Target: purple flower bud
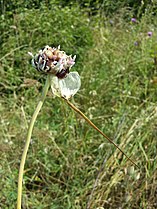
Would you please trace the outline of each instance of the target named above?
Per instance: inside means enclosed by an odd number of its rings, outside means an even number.
[[[136,18],[131,18],[131,22],[136,23],[137,22]]]
[[[134,44],[136,46],[140,45],[139,44],[138,41],[135,41]]]
[[[150,37],[151,37],[153,33],[150,31],[146,34]]]

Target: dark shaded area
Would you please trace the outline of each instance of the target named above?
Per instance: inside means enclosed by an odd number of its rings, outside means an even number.
[[[43,5],[50,9],[52,5],[64,7],[69,6],[75,5],[75,4],[79,5],[82,9],[86,9],[86,10],[89,14],[90,15],[94,15],[98,13],[99,12],[107,14],[105,15],[110,15],[122,8],[126,7],[133,11],[134,15],[136,15],[141,16],[146,10],[147,9],[151,7],[154,7],[153,12],[156,13],[156,9],[157,3],[154,1],[150,0],[146,0],[142,1],[142,0],[137,1],[133,0],[120,0],[116,1],[108,0],[61,0],[31,0],[27,1],[21,0],[18,1],[14,0],[8,1],[10,0],[4,0],[2,1],[1,2],[1,14],[5,14],[7,13],[11,15],[11,14],[24,11],[26,9],[30,9],[35,8],[33,9],[38,9],[42,8]]]

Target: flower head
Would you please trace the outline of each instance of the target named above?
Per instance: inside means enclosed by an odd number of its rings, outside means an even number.
[[[131,22],[136,23],[137,22],[136,18],[131,18]]]
[[[39,71],[46,74],[51,74],[55,75],[59,78],[63,78],[68,74],[71,67],[75,64],[75,60],[76,56],[75,56],[72,58],[71,54],[69,57],[64,51],[60,51],[60,46],[57,48],[51,47],[47,45],[43,48],[34,56],[33,57],[32,61],[32,65]],[[32,55],[31,52],[30,54]]]
[[[79,89],[81,85],[81,83],[79,75],[77,72],[70,72],[71,67],[75,64],[76,55],[72,58],[71,54],[68,56],[65,52],[60,50],[60,46],[57,48],[51,47],[47,45],[43,48],[34,56],[33,55],[33,54],[29,52],[29,53],[32,57],[32,65],[40,72],[50,75],[52,92],[56,96],[63,97],[67,99],[68,99],[75,94]]]
[[[150,37],[153,35],[153,32],[150,31],[146,34]]]
[[[138,46],[139,44],[138,40],[137,42],[136,40],[134,43],[135,46]]]

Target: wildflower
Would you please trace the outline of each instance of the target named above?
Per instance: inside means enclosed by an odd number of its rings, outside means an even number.
[[[139,42],[137,41],[135,41],[134,44],[134,46],[139,46]]]
[[[150,38],[153,34],[150,30],[147,34]]]
[[[113,25],[114,24],[113,20],[109,20],[110,25]]]
[[[47,74],[51,74],[55,75],[59,78],[63,78],[68,74],[71,67],[75,64],[75,60],[76,56],[75,56],[72,58],[71,54],[69,57],[64,51],[60,51],[60,45],[58,48],[50,47],[48,45],[43,48],[44,49],[39,50],[38,54],[34,55],[32,61],[32,65],[40,72]],[[29,54],[32,56],[32,55],[30,52]]]
[[[81,85],[80,77],[78,73],[76,72],[70,72],[71,67],[75,64],[76,55],[72,58],[71,54],[69,57],[64,51],[60,51],[60,45],[58,48],[50,47],[48,45],[41,49],[34,57],[33,54],[29,52],[29,53],[32,57],[32,63],[33,67],[37,69],[39,72],[50,75],[51,83],[51,87],[53,95],[61,97],[68,99],[75,94],[76,94],[79,89]]]
[[[134,23],[138,22],[137,21],[136,18],[131,18],[131,22]]]
[[[18,183],[17,202],[17,209],[21,209],[22,203],[22,186],[24,170],[25,163],[29,146],[31,142],[31,138],[34,125],[38,114],[44,102],[49,88],[50,83],[51,81],[51,87],[54,94],[60,97],[75,111],[80,115],[97,131],[111,143],[117,148],[135,165],[136,165],[116,144],[90,121],[77,107],[71,103],[68,99],[76,93],[79,89],[81,84],[79,76],[77,72],[69,72],[71,68],[75,63],[76,56],[72,57],[67,55],[64,51],[60,51],[60,47],[56,48],[48,47],[50,46],[46,46],[38,52],[35,56],[29,52],[32,57],[32,63],[35,68],[40,72],[47,74],[47,77],[45,85],[43,89],[42,95],[36,108],[33,115],[29,125],[28,130],[26,141],[21,159],[19,171]],[[48,150],[46,148],[45,152],[46,154]]]

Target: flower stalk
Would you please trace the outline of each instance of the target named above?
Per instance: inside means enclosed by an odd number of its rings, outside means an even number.
[[[17,209],[21,209],[22,197],[22,185],[24,169],[26,159],[28,150],[30,143],[34,124],[43,104],[50,86],[51,84],[51,89],[54,96],[57,96],[65,101],[72,109],[83,117],[86,121],[90,125],[104,137],[125,155],[126,158],[131,161],[131,163],[138,167],[135,162],[130,159],[124,152],[121,148],[120,148],[106,135],[99,129],[76,107],[68,100],[75,95],[80,88],[81,84],[80,75],[76,72],[70,72],[71,67],[75,64],[75,60],[76,56],[75,55],[72,59],[72,55],[68,56],[65,52],[60,50],[60,46],[57,48],[46,46],[38,52],[35,56],[30,52],[29,53],[32,58],[32,64],[35,69],[40,72],[47,75],[45,86],[44,86],[41,98],[35,110],[29,125],[27,136],[23,152],[21,159],[19,171],[18,184]]]
[[[23,152],[21,159],[19,171],[18,184],[18,188],[17,205],[17,209],[21,209],[22,195],[22,183],[23,179],[24,167],[28,150],[31,139],[33,129],[34,125],[35,122],[39,112],[43,104],[50,85],[50,79],[48,75],[46,81],[44,88],[43,89],[43,90],[41,98],[35,110],[29,125],[27,136]]]

